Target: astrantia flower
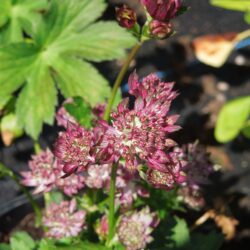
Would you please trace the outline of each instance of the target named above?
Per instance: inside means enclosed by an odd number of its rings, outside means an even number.
[[[69,175],[77,171],[81,171],[85,169],[88,164],[94,162],[94,158],[90,154],[90,150],[92,149],[93,141],[93,136],[91,132],[80,126],[75,124],[69,123],[66,132],[62,132],[60,133],[55,145],[55,149],[54,153],[59,163],[63,165],[63,171]]]
[[[46,151],[43,151],[37,155],[32,156],[32,160],[28,162],[30,170],[31,171],[21,172],[21,175],[25,178],[22,180],[22,184],[26,186],[35,187],[34,193],[46,192],[50,191],[53,187],[55,182],[56,177],[53,171],[54,156],[53,155],[51,151],[47,149]]]
[[[119,240],[126,248],[126,250],[135,250],[144,249],[148,243],[150,243],[153,239],[150,235],[154,228],[158,225],[159,220],[158,222],[156,215],[154,213],[150,213],[149,209],[148,207],[138,212],[134,212],[133,214],[127,215],[122,216],[121,220],[118,226],[118,230],[117,231]]]
[[[209,154],[207,153],[205,148],[197,143],[192,143],[194,144],[189,144],[184,146],[182,149],[183,153],[183,158],[189,163],[185,166],[184,171],[187,174],[186,183],[188,186],[192,186],[209,183],[208,182],[208,178],[210,174],[214,171],[213,165],[209,158]]]
[[[110,179],[111,167],[109,164],[105,164],[99,165],[95,164],[97,165],[93,165],[89,166],[87,170],[84,174],[85,178],[85,182],[88,187],[98,189],[107,187],[109,184]]]
[[[53,188],[58,188],[63,191],[66,195],[71,196],[74,194],[78,193],[78,191],[84,187],[84,177],[76,174],[71,175],[66,178],[61,178],[65,175],[63,171],[63,165],[56,161],[54,156],[48,148],[46,151],[42,151],[37,155],[32,156],[32,159],[29,164],[30,171],[23,172],[21,173],[24,178],[22,182],[23,185],[28,186],[35,187],[34,193],[49,192]]]
[[[78,193],[85,185],[85,180],[83,176],[82,175],[74,174],[74,173],[69,176],[62,178],[65,175],[63,171],[63,166],[55,160],[54,165],[54,173],[56,176],[55,182],[55,186],[64,192],[66,195],[71,196]]]
[[[179,184],[183,183],[186,179],[186,176],[183,170],[186,165],[186,162],[180,158],[179,153],[175,152],[172,152],[168,154],[168,158],[162,160],[166,165],[166,169],[165,171],[161,171],[153,169],[148,169],[147,174],[146,172],[147,180],[151,185],[152,185],[157,188],[168,189],[166,190],[171,189],[173,188],[175,184]]]
[[[136,200],[138,196],[143,197],[149,197],[149,192],[138,183],[135,180],[137,176],[133,173],[129,172],[125,167],[121,165],[117,172],[116,183],[117,192],[116,195],[116,204],[120,206],[121,206],[122,210],[130,208],[132,205],[134,200]]]
[[[68,127],[68,123],[71,123],[78,124],[78,123],[73,116],[70,115],[67,111],[63,105],[61,106],[63,107],[60,107],[56,114],[56,117],[57,125],[60,126],[64,127],[66,129]],[[64,103],[71,103],[72,101],[71,99],[67,99]]]
[[[151,17],[156,20],[164,22],[168,21],[173,18],[175,18],[182,5],[182,1],[180,0],[141,0],[142,3],[146,8]]]
[[[47,228],[46,235],[47,237],[59,239],[65,237],[74,237],[78,235],[82,230],[85,226],[85,222],[86,212],[82,210],[80,211],[76,211],[77,207],[76,200],[70,201],[64,201],[59,204],[53,203],[46,209],[45,214],[43,218],[43,225]]]
[[[113,112],[111,115],[112,119],[112,126],[108,127],[100,147],[103,148],[109,148],[109,150],[104,151],[105,155],[112,154],[114,159],[124,158],[126,167],[131,170],[135,170],[138,164],[142,161],[147,163],[150,167],[160,171],[167,171],[165,162],[162,161],[163,158],[168,158],[166,151],[174,145],[168,138],[169,134],[180,129],[175,124],[178,118],[176,115],[168,116],[169,107],[172,101],[178,94],[173,90],[173,83],[169,83],[161,82],[159,78],[155,75],[150,75],[139,82],[137,75],[133,74],[129,80],[130,93],[136,97],[134,108],[131,111],[128,107],[128,99],[126,99],[118,105],[117,112]]]
[[[203,196],[202,191],[198,186],[194,187],[186,186],[182,186],[178,191],[178,195],[179,197],[189,208],[197,210],[202,208],[205,204],[205,200]]]
[[[95,230],[100,240],[105,240],[108,235],[108,231],[109,227],[108,224],[108,220],[107,215],[103,215],[101,219],[98,222],[95,227]]]

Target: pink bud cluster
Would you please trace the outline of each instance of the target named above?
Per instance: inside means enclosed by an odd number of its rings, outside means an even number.
[[[166,22],[176,17],[176,16],[182,5],[182,1],[180,0],[141,0],[142,3],[146,8],[151,17],[155,20],[162,22]]]
[[[145,8],[150,18],[146,23],[145,26],[149,32],[149,36],[154,37],[160,39],[165,39],[173,34],[173,27],[170,21],[177,16],[182,6],[182,0],[142,0],[140,1]],[[118,21],[119,25],[125,28],[130,29],[134,28],[137,22],[137,17],[135,11],[124,4],[122,7],[116,8],[116,17]]]
[[[148,243],[149,243],[154,239],[150,235],[159,222],[155,213],[150,213],[148,206],[140,211],[127,215],[123,215],[120,222],[118,226],[117,232],[119,240],[126,248],[128,250],[135,250],[144,249]]]
[[[54,238],[59,239],[65,237],[73,237],[78,235],[82,230],[85,226],[85,222],[86,212],[82,210],[77,211],[77,205],[74,199],[70,201],[64,201],[59,204],[53,203],[47,207],[45,213],[43,217],[43,225],[47,228],[46,232],[46,236],[50,238]]]

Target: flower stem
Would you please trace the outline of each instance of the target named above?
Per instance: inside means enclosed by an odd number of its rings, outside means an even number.
[[[118,90],[127,71],[131,62],[134,58],[141,47],[142,43],[140,42],[138,42],[133,48],[129,54],[126,60],[117,77],[113,87],[111,95],[109,99],[107,107],[105,111],[104,118],[104,120],[108,121],[109,119],[110,113]]]
[[[20,187],[21,191],[25,194],[31,205],[35,213],[36,217],[36,227],[38,227],[41,225],[42,215],[41,210],[39,206],[35,200],[33,198],[29,191],[20,183],[18,178],[14,172],[4,165],[2,164],[0,164],[0,172],[3,172],[3,174],[9,177],[14,180],[19,187]]]
[[[109,196],[109,213],[108,222],[109,226],[108,239],[107,243],[109,244],[112,239],[114,235],[115,223],[115,197],[116,179],[116,174],[118,166],[119,163],[115,163],[112,168],[110,185]]]
[[[36,154],[37,154],[41,152],[41,147],[38,141],[34,141],[34,150]]]

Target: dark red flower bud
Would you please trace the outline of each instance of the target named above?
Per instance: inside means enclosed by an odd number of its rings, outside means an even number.
[[[163,22],[169,21],[170,19],[175,18],[182,5],[182,1],[180,0],[141,0],[142,3],[146,8],[151,17],[156,20]]]
[[[137,20],[136,14],[134,10],[125,5],[121,6],[123,7],[117,7],[116,10],[116,17],[118,21],[120,26],[125,28],[129,29],[133,28]]]
[[[164,39],[170,37],[173,33],[173,28],[171,23],[167,22],[168,23],[158,21],[156,20],[152,20],[149,24],[149,31],[151,36],[161,39]]]

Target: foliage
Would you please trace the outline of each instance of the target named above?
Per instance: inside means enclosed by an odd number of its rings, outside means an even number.
[[[0,45],[9,43],[10,42],[19,42],[24,41],[23,31],[30,35],[34,33],[42,17],[41,12],[47,9],[48,5],[48,0],[35,0],[37,1],[29,0],[1,0],[0,5]]]
[[[211,3],[212,5],[224,8],[232,10],[241,11],[246,13],[245,16],[245,21],[250,24],[249,16],[250,10],[250,1],[248,0],[211,0]]]
[[[73,102],[69,103],[65,103],[64,106],[67,112],[77,120],[81,125],[86,127],[89,128],[91,127],[91,123],[93,118],[90,105],[89,105],[80,97],[74,97],[73,100]]]
[[[6,62],[0,66],[0,82],[1,86],[0,95],[0,99],[6,98],[19,89],[24,85],[19,95],[16,106],[16,111],[18,122],[26,129],[24,130],[36,140],[41,131],[43,122],[53,124],[55,108],[57,101],[57,86],[65,97],[80,95],[91,105],[102,102],[109,96],[110,90],[107,82],[91,64],[85,60],[97,62],[119,58],[124,56],[124,49],[131,46],[135,41],[127,32],[118,27],[117,23],[111,22],[102,22],[92,23],[102,14],[106,7],[104,0],[95,0],[91,1],[87,0],[64,0],[62,1],[52,0],[48,11],[41,17],[41,21],[37,23],[34,32],[29,32],[31,38],[20,43],[8,44],[0,48],[0,61]],[[37,7],[32,1],[25,1],[29,7]]]
[[[26,195],[34,210],[36,217],[36,226],[42,226],[44,238],[34,241],[27,232],[16,232],[10,238],[10,245],[0,244],[0,250],[134,250],[145,249],[149,243],[151,248],[162,248],[172,250],[184,250],[193,249],[218,250],[222,242],[222,236],[213,232],[206,237],[210,242],[204,246],[204,235],[192,233],[186,221],[176,216],[176,212],[187,213],[187,207],[195,209],[205,207],[205,199],[202,194],[203,184],[209,183],[208,177],[215,170],[204,147],[196,143],[179,146],[172,138],[174,132],[180,129],[177,123],[179,115],[171,112],[170,108],[173,101],[178,95],[173,82],[164,82],[154,73],[140,80],[135,72],[129,76],[129,97],[121,100],[119,88],[132,60],[145,40],[167,38],[174,33],[172,21],[185,10],[181,0],[160,1],[150,0],[142,1],[147,19],[144,24],[138,23],[136,12],[126,6],[116,9],[117,19],[120,25],[128,30],[122,30],[115,22],[94,21],[101,16],[106,7],[104,0],[39,0],[35,3],[30,0],[5,0],[0,4],[3,8],[0,18],[2,44],[0,48],[0,60],[5,61],[0,67],[0,93],[1,125],[2,133],[9,129],[16,137],[23,129],[37,141],[43,123],[53,124],[55,109],[57,103],[58,89],[66,99],[56,114],[57,125],[64,127],[65,131],[60,131],[52,150],[48,148],[43,150],[35,143],[35,153],[28,162],[29,170],[21,172],[19,176],[6,166],[0,163],[0,175],[12,178]],[[111,93],[108,83],[88,61],[97,62],[123,57],[125,49],[136,42],[135,36],[137,41],[120,70]],[[34,188],[34,194],[43,193],[44,209],[40,208],[29,192],[24,186]],[[244,129],[244,133],[248,134],[248,124]]]
[[[250,115],[250,96],[246,96],[244,97],[240,97],[229,102],[225,104],[220,113],[217,122],[215,130],[215,136],[218,141],[224,143],[229,141],[233,139],[242,131],[244,135],[248,136],[249,134],[249,122],[247,121]]]
[[[33,239],[25,232],[17,232],[11,237],[10,242],[11,250],[34,250],[36,245]]]

